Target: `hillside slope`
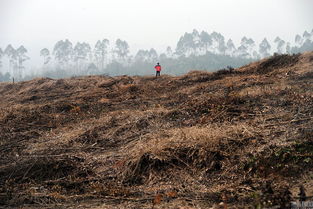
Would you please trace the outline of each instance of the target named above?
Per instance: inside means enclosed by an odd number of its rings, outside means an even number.
[[[280,205],[282,207],[297,195],[299,186],[303,184],[308,196],[313,195],[313,178],[312,174],[313,156],[313,51],[300,55],[282,55],[269,58],[231,71],[223,70],[213,73],[194,71],[179,77],[163,76],[159,78],[149,77],[132,77],[124,76],[116,77],[94,76],[55,80],[44,78],[13,84],[0,82],[0,204],[9,207],[20,207],[109,208],[218,208],[217,204],[223,202],[234,208]]]

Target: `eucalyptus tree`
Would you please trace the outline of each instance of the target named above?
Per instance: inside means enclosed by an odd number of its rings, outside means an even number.
[[[286,42],[278,37],[276,37],[274,41],[274,42],[276,45],[275,53],[276,52],[280,54],[285,53],[286,51]]]
[[[100,40],[97,41],[94,48],[94,56],[97,66],[98,69],[103,70],[105,66],[105,60],[107,64],[108,62],[108,51],[110,43],[108,39],[103,39],[102,41]]]
[[[237,51],[237,55],[243,58],[248,58],[246,59],[252,58],[256,58],[258,55],[255,49],[255,43],[252,38],[243,37],[241,40],[240,46],[239,46]]]
[[[225,54],[230,56],[234,56],[235,51],[236,53],[236,48],[232,40],[233,39],[230,39],[227,41]]]
[[[73,46],[71,42],[67,39],[65,41],[61,40],[56,43],[53,50],[53,55],[54,53],[55,58],[60,66],[60,67],[64,68],[68,68],[71,60],[72,59],[73,51]]]
[[[18,59],[17,72],[17,77],[20,81],[22,78],[22,72],[24,68],[25,70],[25,68],[23,64],[26,60],[31,59],[25,54],[27,53],[27,49],[22,45],[16,50],[17,61]]]
[[[184,35],[180,37],[179,41],[177,43],[176,50],[176,54],[179,56],[189,56],[193,50],[195,46],[193,41],[193,37],[191,33],[185,33]]]
[[[46,65],[50,62],[51,58],[50,56],[50,52],[49,49],[45,48],[43,48],[40,52],[40,56],[44,57],[43,58],[43,64]]]
[[[173,52],[171,47],[169,45],[166,49],[166,50],[165,54],[167,58],[172,58],[173,56]]]
[[[213,41],[211,36],[206,31],[202,31],[200,34],[201,43],[201,47],[205,52],[206,54],[209,50],[210,52],[210,48],[212,45]]]
[[[76,68],[80,74],[82,70],[85,66],[89,56],[91,52],[91,48],[89,44],[84,42],[83,43],[77,42],[77,43],[74,48],[73,53],[73,59],[76,64]]]
[[[128,60],[129,50],[129,46],[127,42],[125,41],[123,41],[119,39],[117,39],[115,43],[115,47],[113,51],[116,59],[116,61],[126,64],[126,63]]]
[[[216,54],[225,54],[226,48],[225,43],[225,39],[223,35],[214,31],[214,32],[211,33],[210,36],[212,39],[212,44],[211,49],[212,47],[212,52]]]
[[[261,57],[262,58],[270,56],[270,53],[271,47],[269,43],[265,37],[259,45],[259,53]]]
[[[8,58],[9,62],[9,70],[13,77],[15,76],[17,67],[17,53],[16,51],[10,43],[5,49],[4,51],[4,55]]]

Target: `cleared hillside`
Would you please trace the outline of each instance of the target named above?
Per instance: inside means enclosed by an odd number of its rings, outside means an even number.
[[[44,78],[13,84],[0,82],[0,205],[13,207],[86,208],[214,208],[223,207],[220,202],[227,203],[227,208],[236,208],[280,205],[283,209],[285,204],[298,195],[300,185],[304,186],[309,197],[313,194],[313,52],[300,55],[282,55],[273,57],[233,70],[221,70],[215,73],[194,71],[182,76],[174,77],[164,75],[159,78],[149,77],[124,76],[116,77],[94,76],[55,80]]]

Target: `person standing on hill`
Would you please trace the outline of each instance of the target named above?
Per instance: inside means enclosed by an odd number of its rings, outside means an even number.
[[[156,77],[159,76],[160,76],[161,68],[161,66],[158,62],[157,65],[155,67],[156,73]]]

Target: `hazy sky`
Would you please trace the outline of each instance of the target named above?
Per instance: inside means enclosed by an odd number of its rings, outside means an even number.
[[[111,41],[121,38],[129,43],[133,52],[139,48],[153,48],[164,51],[166,46],[175,46],[180,36],[187,32],[191,32],[194,28],[200,31],[204,30],[210,33],[214,31],[222,33],[227,39],[232,38],[237,45],[242,36],[252,37],[257,43],[266,36],[272,41],[277,35],[288,41],[293,41],[296,34],[302,33],[306,30],[311,31],[313,27],[313,0],[157,0],[40,0],[0,0],[0,47],[4,48],[8,43],[12,43],[14,47],[24,44],[31,54],[39,53],[40,48],[47,47],[51,49],[58,40],[68,38],[73,42],[80,41],[86,41],[93,45],[99,39],[107,38]]]

